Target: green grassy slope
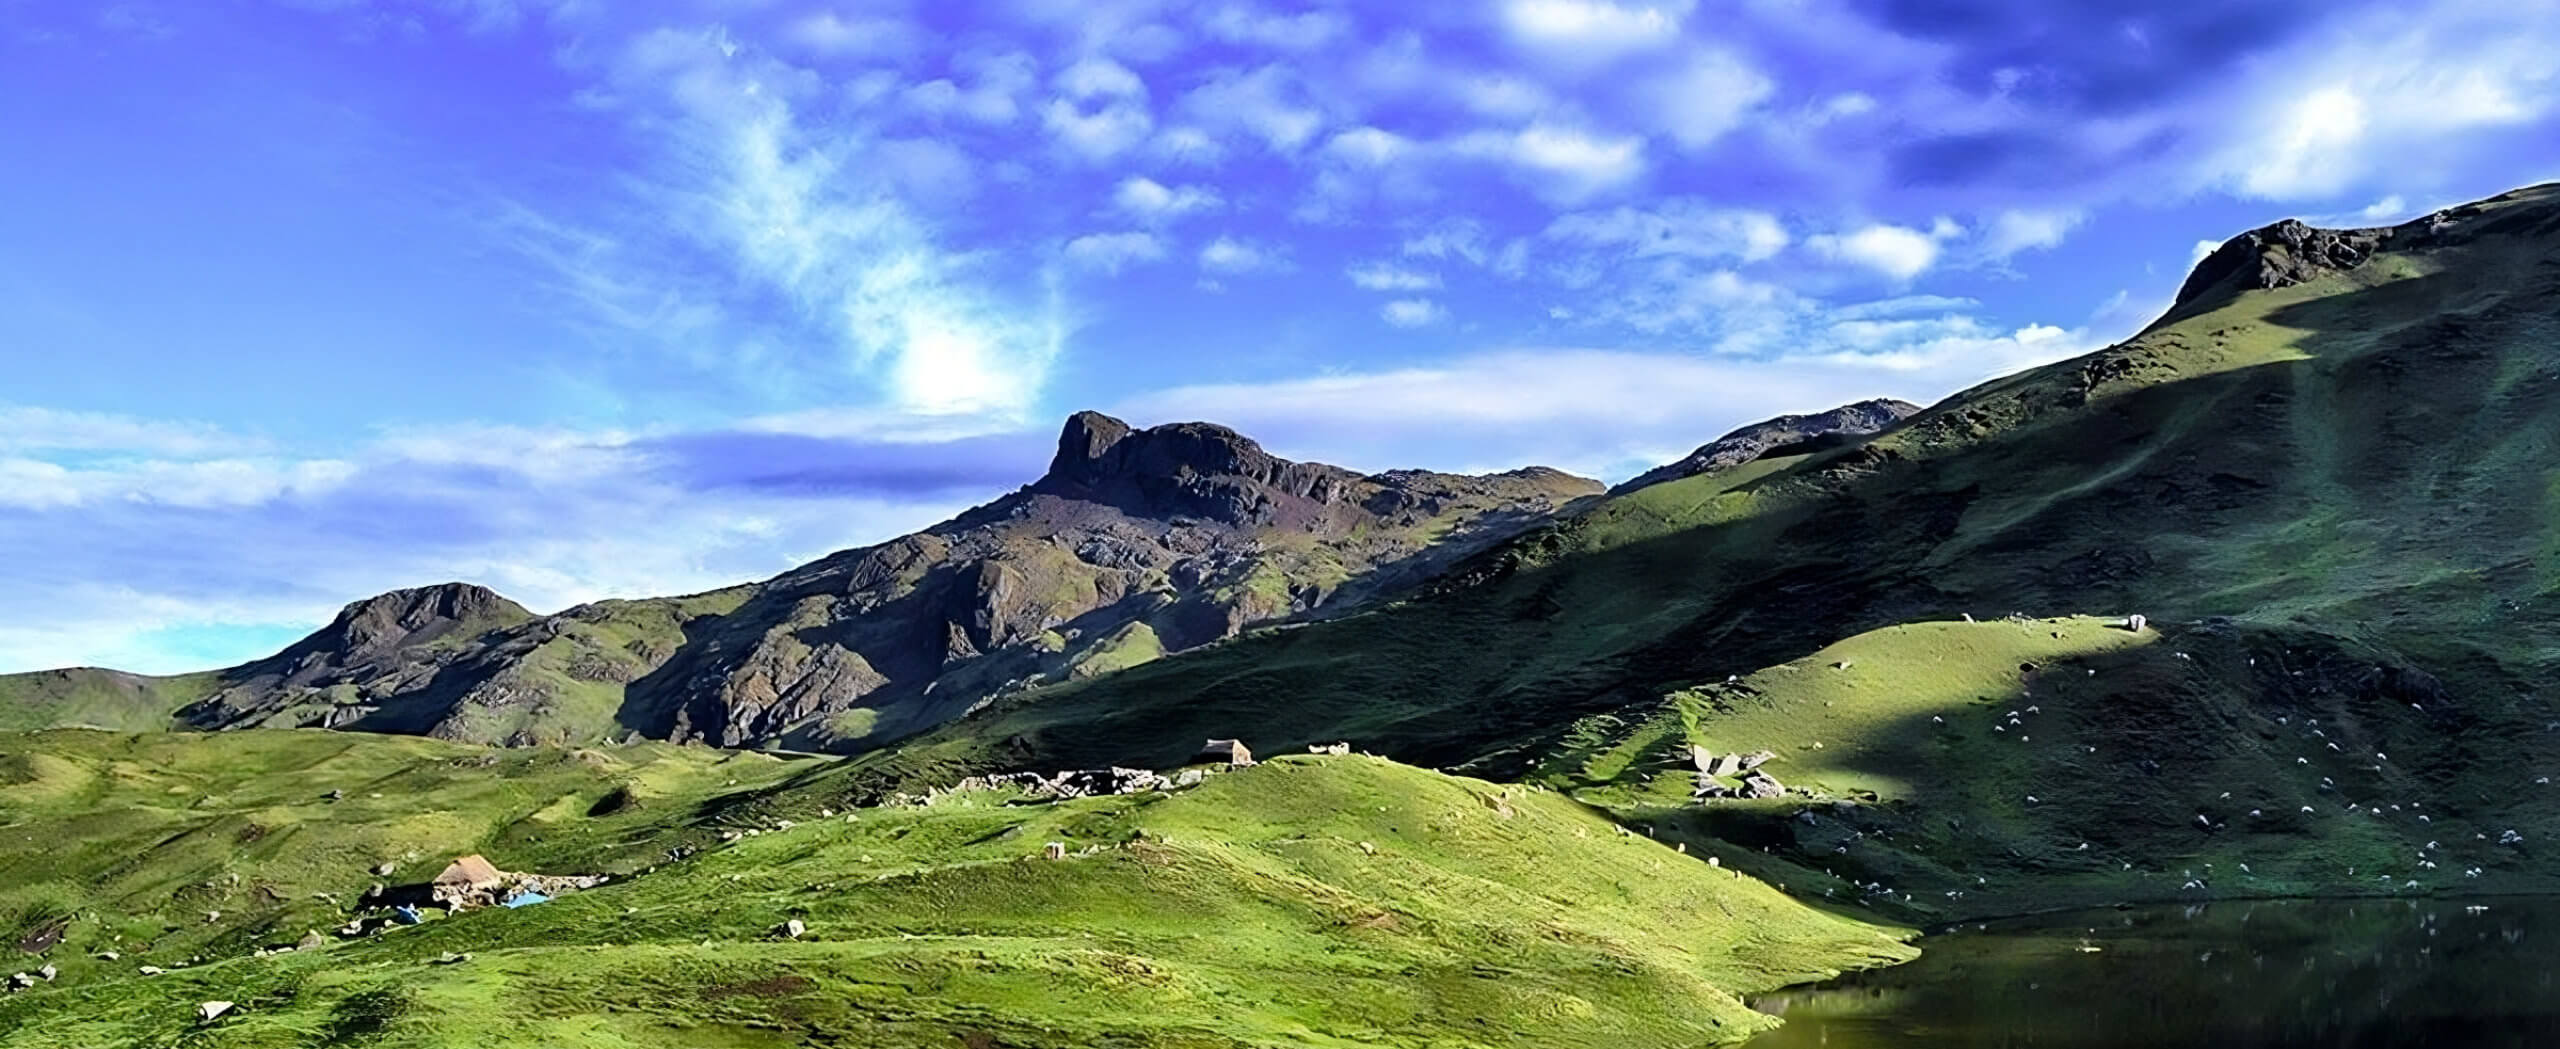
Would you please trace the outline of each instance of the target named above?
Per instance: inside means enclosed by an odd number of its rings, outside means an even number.
[[[882,776],[1043,755],[1164,760],[1209,735],[1240,735],[1283,746],[1343,735],[1402,759],[1512,776],[1538,763],[1577,718],[1645,704],[1675,689],[1795,659],[1831,641],[1898,623],[1976,614],[2140,611],[2171,623],[2216,616],[2324,635],[2332,645],[2372,649],[2438,677],[2454,695],[2534,695],[2560,659],[2559,505],[2560,363],[2560,192],[2545,186],[2458,210],[2444,234],[2405,238],[2358,267],[2278,290],[2212,288],[2136,338],[2093,355],[2001,379],[1952,398],[1867,444],[1648,487],[1506,545],[1419,599],[1339,621],[1254,635],[1091,681],[1029,694],[881,761]]]
[[[714,839],[712,798],[728,792],[769,786],[795,771],[792,761],[665,745],[568,750],[492,750],[411,738],[281,731],[124,735],[70,730],[0,737],[0,939],[65,921],[65,972],[91,969],[86,953],[116,949],[130,967],[236,954],[342,923],[342,907],[377,882],[425,881],[456,855],[482,851],[509,870],[570,874],[625,873],[661,860],[669,846]],[[588,817],[588,810],[617,789],[634,802],[609,816]],[[370,873],[386,861],[396,866],[389,878]]]
[[[2385,652],[2343,645],[2317,632],[2223,622],[2159,625],[2131,634],[2111,618],[1914,623],[1861,634],[1777,667],[1668,694],[1651,712],[1585,719],[1533,777],[1799,892],[1861,901],[1914,921],[2129,900],[2281,895],[2554,890],[2560,883],[2534,846],[2560,832],[2549,775],[2560,766],[2560,741],[2547,706],[2509,696],[2459,696]],[[1770,774],[1811,797],[1692,802],[1691,745],[1719,753],[1771,750]]]
[[[220,686],[215,673],[168,676],[150,676],[86,667],[0,676],[0,731],[22,731],[74,726],[123,731],[153,731],[173,728],[172,713],[180,706]]]
[[[73,917],[57,981],[0,1000],[0,1045],[445,1045],[1582,1046],[1721,1042],[1770,1023],[1734,996],[1911,954],[1890,931],[1808,909],[1758,881],[1683,856],[1552,792],[1447,777],[1366,757],[1280,759],[1179,792],[1025,806],[994,792],[816,819],[822,794],[763,792],[783,763],[697,751],[487,752],[417,741],[292,732],[200,737],[10,736],[4,881],[51,886],[13,902],[8,934],[50,915]],[[315,950],[244,959],[249,945],[300,935],[299,900],[254,931],[227,914],[199,934],[200,908],[256,908],[254,885],[296,893],[363,882],[362,864],[399,841],[443,851],[480,847],[503,866],[590,869],[615,856],[632,863],[692,834],[747,791],[770,826],[787,810],[809,819],[536,908],[472,913]],[[595,786],[632,777],[653,770],[659,799],[623,816],[584,818]],[[36,852],[18,842],[92,836],[120,856]],[[204,814],[217,805],[278,824],[257,844],[234,850],[243,816]],[[322,814],[307,792],[319,782],[344,782],[350,795]],[[198,1025],[193,1006],[211,998],[241,1003],[237,1015]],[[146,978],[136,963],[176,964],[199,952],[213,961]],[[90,957],[121,933],[126,954],[113,964]],[[796,942],[770,933],[791,918],[809,928]],[[1074,850],[1061,862],[1038,858],[1050,840]],[[601,756],[629,766],[598,774]]]

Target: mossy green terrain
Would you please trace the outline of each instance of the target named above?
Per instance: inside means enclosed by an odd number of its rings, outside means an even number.
[[[834,812],[822,789],[776,785],[806,769],[775,759],[653,747],[630,751],[485,751],[415,740],[257,731],[192,738],[61,733],[8,738],[7,868],[13,936],[61,923],[57,981],[0,1000],[0,1045],[445,1045],[1575,1046],[1718,1043],[1770,1024],[1736,996],[1911,955],[1894,930],[1809,908],[1751,877],[1701,863],[1551,791],[1444,776],[1364,756],[1283,758],[1174,791],[1035,804],[1007,791],[948,794],[928,804]],[[402,878],[422,877],[465,849],[512,869],[631,872],[627,877],[532,908],[473,912],[309,950],[243,957],[339,920],[318,890],[353,898],[378,856],[403,856]],[[663,850],[748,818],[772,830],[669,863]],[[638,783],[640,805],[588,816],[604,791]],[[196,1002],[237,1001],[234,1015],[200,1025]],[[90,842],[69,853],[28,847],[28,839]],[[347,785],[336,803],[310,794],[322,782]],[[773,931],[796,918],[808,931],[795,941]]]
[[[84,727],[124,731],[157,731],[173,728],[172,711],[217,686],[214,673],[153,677],[85,667],[0,677],[0,731],[27,731],[56,727]]]
[[[1342,736],[1407,760],[1514,776],[1544,760],[1580,717],[1626,712],[1674,691],[1802,658],[1829,643],[1900,623],[1974,616],[2142,613],[2164,624],[2223,618],[2266,630],[2303,631],[2433,676],[2454,697],[2538,697],[2560,662],[2560,593],[2548,568],[2560,417],[2560,188],[2536,187],[2420,221],[2358,264],[2275,289],[2211,285],[2125,344],[1981,385],[1853,447],[1768,459],[1622,494],[1483,555],[1410,600],[1332,621],[1258,633],[1093,680],[1008,698],[978,718],[915,742],[913,755],[936,767],[994,753],[1170,760],[1205,735],[1247,735],[1285,746]]]

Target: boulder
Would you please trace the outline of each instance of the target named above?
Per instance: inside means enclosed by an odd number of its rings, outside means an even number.
[[[235,1008],[234,1002],[215,1000],[200,1003],[197,1009],[200,1021],[211,1022]]]
[[[1763,772],[1755,770],[1745,776],[1741,784],[1740,797],[1759,799],[1769,799],[1781,797],[1785,794],[1785,787],[1778,781]]]

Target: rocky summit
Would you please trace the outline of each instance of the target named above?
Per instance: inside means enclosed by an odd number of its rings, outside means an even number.
[[[1649,486],[1723,470],[1764,458],[1829,450],[1887,429],[1922,410],[1921,406],[1890,398],[1864,400],[1815,414],[1784,415],[1736,429],[1701,447],[1677,461],[1650,470],[1610,490],[1613,496]]]
[[[350,604],[332,623],[273,657],[212,673],[157,679],[90,670],[0,678],[0,693],[78,715],[55,720],[150,728],[174,709],[179,725],[204,729],[320,726],[519,745],[639,737],[740,746],[859,750],[929,729],[1004,693],[1103,673],[1232,636],[1249,626],[1330,613],[1396,590],[1601,492],[1599,483],[1541,467],[1475,477],[1410,470],[1372,474],[1276,457],[1242,434],[1203,422],[1140,428],[1087,411],[1067,419],[1049,472],[1025,488],[910,536],[835,554],[763,582],[687,597],[598,602],[539,617],[487,589],[458,583],[396,592]]]

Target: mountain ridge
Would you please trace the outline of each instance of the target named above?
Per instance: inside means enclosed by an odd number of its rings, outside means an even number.
[[[350,603],[328,624],[277,654],[222,670],[160,679],[85,669],[0,677],[0,692],[28,705],[92,713],[85,723],[155,728],[170,709],[185,727],[317,726],[519,744],[644,737],[740,746],[857,747],[928,728],[997,693],[1045,680],[1096,674],[1229,636],[1249,626],[1364,602],[1431,573],[1437,566],[1600,493],[1599,483],[1541,467],[1474,476],[1405,469],[1374,474],[1276,457],[1237,431],[1204,422],[1137,428],[1098,412],[1069,417],[1048,472],[1016,491],[910,535],[836,552],[766,580],[683,597],[601,601],[539,616],[486,588],[460,582],[405,589]],[[10,724],[49,724],[23,712]]]

